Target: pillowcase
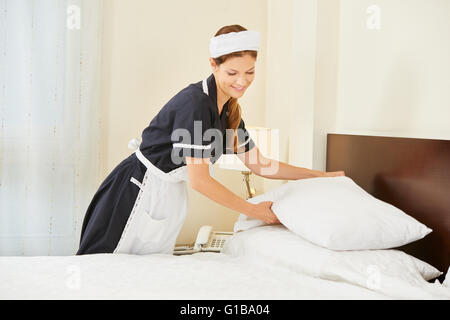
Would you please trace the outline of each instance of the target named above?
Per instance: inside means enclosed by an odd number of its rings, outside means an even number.
[[[254,263],[267,265],[268,264],[322,279],[348,283],[370,289],[396,299],[434,299],[439,298],[450,299],[450,290],[443,286],[426,282],[439,276],[443,273],[432,266],[401,251],[393,249],[383,250],[334,251],[316,245],[291,232],[285,227],[281,225],[267,225],[236,233],[225,243],[222,253],[250,261]]]
[[[268,191],[263,194],[254,197],[247,200],[246,201],[253,204],[257,204],[264,201],[270,201],[275,202],[280,200],[291,185],[289,182],[283,184],[280,186]],[[237,221],[234,225],[234,233],[246,230],[260,226],[267,225],[264,221],[254,218],[248,216],[244,214],[240,214]]]
[[[318,245],[335,250],[353,250],[384,249],[398,247],[422,238],[433,231],[396,207],[374,197],[361,188],[350,177],[327,177],[303,179],[290,181],[274,192],[251,199],[255,203],[268,200],[273,201],[272,209],[282,224],[296,234]],[[239,223],[237,229],[242,228],[242,219]]]

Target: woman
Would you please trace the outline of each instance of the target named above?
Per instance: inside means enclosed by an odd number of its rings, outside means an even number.
[[[238,25],[222,27],[211,40],[210,47],[211,55],[210,62],[213,72],[207,79],[190,85],[182,90],[165,105],[142,133],[142,141],[137,150],[115,168],[100,186],[87,210],[82,228],[80,247],[77,254],[110,253],[144,254],[159,253],[172,253],[179,232],[184,222],[187,210],[187,187],[185,182],[189,181],[191,187],[216,202],[233,210],[272,224],[280,223],[271,209],[271,201],[252,204],[234,194],[210,176],[209,171],[211,165],[224,153],[235,153],[254,174],[273,179],[294,180],[301,178],[344,175],[341,171],[327,173],[293,166],[263,157],[248,134],[237,99],[243,95],[254,79],[256,58],[260,43],[259,32],[249,31]],[[277,167],[277,171],[270,174],[263,174],[268,167]]]

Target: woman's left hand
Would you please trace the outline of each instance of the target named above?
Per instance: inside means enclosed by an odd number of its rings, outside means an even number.
[[[336,171],[332,172],[324,172],[324,176],[322,177],[332,177],[345,176],[345,172],[343,171]]]

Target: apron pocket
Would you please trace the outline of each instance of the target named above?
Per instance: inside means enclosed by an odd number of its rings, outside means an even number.
[[[149,212],[145,210],[146,216],[146,220],[143,227],[139,235],[140,240],[144,242],[160,242],[167,230],[167,218],[162,219],[158,220],[151,217]]]

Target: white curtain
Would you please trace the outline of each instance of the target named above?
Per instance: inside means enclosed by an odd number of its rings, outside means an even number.
[[[102,21],[102,0],[0,0],[0,250],[0,255],[73,255],[78,248],[80,232],[85,211],[98,186],[99,168],[100,111],[100,65]]]

